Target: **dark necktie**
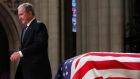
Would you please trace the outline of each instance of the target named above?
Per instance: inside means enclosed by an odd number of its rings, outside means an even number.
[[[22,41],[23,42],[24,37],[27,30],[27,26],[25,26],[23,30]]]

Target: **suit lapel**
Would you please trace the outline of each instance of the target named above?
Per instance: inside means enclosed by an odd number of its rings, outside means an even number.
[[[28,27],[24,36],[22,44],[26,44],[29,40],[31,38],[30,35],[32,31],[32,28],[36,22],[36,18],[35,21],[34,19]],[[23,34],[22,35],[23,37]]]
[[[29,30],[28,31],[29,28],[29,26],[26,30],[25,34],[23,35],[22,36],[22,42],[25,43],[26,39],[27,39]]]

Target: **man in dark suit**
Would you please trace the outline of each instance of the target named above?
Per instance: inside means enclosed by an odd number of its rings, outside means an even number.
[[[32,4],[28,3],[24,3],[20,5],[19,5],[18,9],[18,13],[19,19],[24,26],[22,31],[21,40],[21,45],[20,50],[15,52],[11,55],[10,60],[14,62],[19,60],[20,59],[16,73],[15,79],[51,79],[51,72],[50,63],[48,57],[48,35],[46,27],[43,23],[37,21],[35,17],[34,8],[33,10]]]

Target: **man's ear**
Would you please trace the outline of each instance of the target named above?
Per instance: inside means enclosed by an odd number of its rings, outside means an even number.
[[[30,13],[28,14],[33,15],[31,11],[28,12]]]

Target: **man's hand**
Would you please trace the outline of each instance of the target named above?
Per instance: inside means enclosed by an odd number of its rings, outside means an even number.
[[[19,60],[20,59],[20,55],[19,52],[15,52],[11,55],[10,60],[14,62],[15,62]]]

